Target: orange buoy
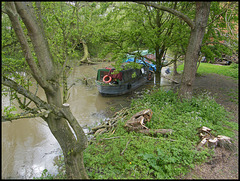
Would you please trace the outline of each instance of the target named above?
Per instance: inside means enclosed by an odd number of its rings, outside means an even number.
[[[103,78],[103,82],[106,83],[110,83],[112,79],[112,77],[108,75],[105,75]],[[108,80],[105,79],[108,78]]]

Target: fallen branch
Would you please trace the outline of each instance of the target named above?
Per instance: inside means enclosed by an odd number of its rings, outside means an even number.
[[[177,84],[179,84],[179,82],[170,78],[169,78],[165,76],[161,75],[162,77],[171,81]]]
[[[119,154],[122,155],[123,155],[125,151],[126,150],[129,143],[130,143],[131,139],[127,142],[125,149]]]
[[[87,134],[102,134],[104,132],[113,131],[116,126],[119,120],[124,120],[124,119],[128,114],[129,108],[123,108],[123,109],[119,111],[114,114],[113,118],[109,119],[106,120],[106,123],[104,123],[95,127],[91,128],[91,131]]]
[[[136,131],[137,132],[143,133],[147,135],[160,134],[167,135],[165,134],[170,134],[174,131],[171,129],[144,129]]]

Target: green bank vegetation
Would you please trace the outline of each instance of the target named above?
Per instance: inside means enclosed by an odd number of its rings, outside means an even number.
[[[132,101],[131,106],[128,111],[128,116],[124,119],[118,121],[118,125],[115,131],[96,136],[96,139],[91,141],[84,153],[84,163],[90,179],[165,179],[174,178],[186,174],[195,165],[203,162],[213,155],[213,151],[207,148],[200,151],[196,151],[196,145],[201,141],[196,130],[202,126],[211,127],[213,136],[222,135],[234,137],[234,130],[238,130],[238,124],[234,122],[229,122],[231,115],[221,106],[215,102],[214,98],[207,93],[204,93],[195,97],[190,101],[180,101],[177,96],[173,91],[166,91],[159,89],[155,89],[151,94],[147,93],[140,98]],[[127,132],[124,127],[125,122],[134,114],[149,107],[154,112],[151,121],[145,125],[151,129],[174,129],[173,133],[167,136],[159,135],[151,136],[147,136],[140,133],[131,132]],[[49,173],[47,178],[53,178]],[[47,176],[46,171],[44,174]]]
[[[151,95],[146,94],[140,99],[134,100],[131,105],[129,116],[125,119],[120,121],[118,126],[114,134],[110,133],[97,136],[96,140],[89,145],[85,152],[84,158],[86,167],[90,178],[95,179],[152,179],[162,179],[175,178],[178,176],[186,174],[196,164],[201,163],[214,153],[210,149],[205,149],[201,151],[196,151],[196,146],[200,140],[197,130],[202,126],[206,126],[212,129],[215,136],[220,135],[225,135],[230,137],[234,136],[233,130],[238,130],[238,123],[228,122],[230,114],[212,98],[206,93],[192,99],[192,101],[186,101],[180,102],[176,94],[171,91],[166,92],[160,89],[154,91]],[[124,129],[125,122],[134,114],[149,107],[154,112],[151,121],[145,125],[151,129],[172,129],[175,131],[170,135],[166,136],[158,135],[154,137],[150,136],[146,136],[140,133],[128,132]]]

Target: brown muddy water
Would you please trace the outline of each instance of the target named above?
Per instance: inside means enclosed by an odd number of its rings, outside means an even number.
[[[47,169],[50,174],[57,174],[57,166],[54,165],[54,161],[61,153],[60,147],[47,125],[41,118],[33,118],[29,119],[21,119],[10,122],[2,122],[2,179],[10,178],[23,179],[30,179],[34,177],[40,177],[43,170]],[[96,73],[98,68],[102,68],[110,65],[110,63],[99,63],[95,65],[86,65],[75,67],[72,72],[68,80],[69,86],[74,84],[69,91],[70,95],[68,101],[73,114],[84,129],[85,132],[89,132],[87,128],[98,124],[106,118],[112,115],[115,111],[119,111],[121,108],[129,106],[133,98],[140,94],[141,91],[153,88],[153,81],[128,94],[116,97],[103,97],[99,94],[95,84]],[[9,96],[2,96],[2,111],[5,106],[10,106]],[[162,78],[161,85],[167,89],[171,88],[171,83],[166,79]],[[40,87],[37,95],[44,100],[46,99]]]

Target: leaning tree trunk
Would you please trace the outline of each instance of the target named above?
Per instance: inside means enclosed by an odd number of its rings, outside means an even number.
[[[55,115],[50,113],[48,117],[45,119],[50,129],[54,136],[57,140],[61,147],[63,152],[66,171],[67,177],[71,179],[87,179],[88,177],[84,166],[83,159],[83,152],[87,146],[87,139],[85,134],[81,127],[77,121],[72,114],[68,105],[62,106],[60,87],[56,87],[55,94],[50,93],[46,92],[47,99],[49,104],[52,104],[58,107],[62,107],[63,111],[62,111],[64,116],[59,117]]]
[[[179,96],[182,98],[183,97],[189,99],[193,98],[192,97],[192,85],[195,79],[196,72],[197,68],[197,64],[201,48],[202,41],[204,36],[205,30],[207,23],[209,15],[210,9],[210,2],[196,2],[196,9],[195,26],[192,28],[188,46],[187,49],[184,65],[184,68],[179,92]]]
[[[84,51],[84,55],[82,59],[80,60],[80,64],[83,63],[89,62],[90,64],[90,61],[88,59],[89,56],[88,47],[85,41],[83,40],[81,40],[80,43],[82,43]]]
[[[18,92],[33,101],[39,109],[40,113],[42,108],[51,112],[47,115],[42,117],[47,123],[52,133],[60,145],[63,151],[66,170],[67,178],[85,179],[88,178],[83,161],[83,152],[87,146],[87,138],[77,120],[72,114],[68,105],[62,103],[62,94],[61,96],[59,77],[60,73],[53,61],[52,56],[48,44],[47,39],[44,34],[43,29],[38,23],[42,19],[35,16],[33,7],[30,3],[22,2],[6,2],[6,11],[9,17],[24,54],[26,60],[31,71],[31,74],[43,89],[47,98],[47,102],[42,101],[35,95],[30,92],[20,90],[25,88],[18,86],[14,83],[4,84],[10,86]],[[27,38],[24,33],[22,26],[19,20],[21,18],[27,30],[37,58],[37,62],[36,63],[32,55],[32,51],[29,45]],[[11,80],[7,81],[11,83]],[[38,10],[40,10],[38,5]]]

